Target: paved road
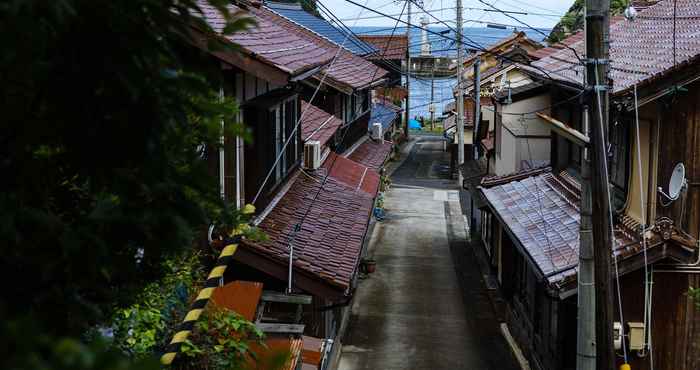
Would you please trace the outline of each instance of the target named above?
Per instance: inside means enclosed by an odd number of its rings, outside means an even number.
[[[369,252],[377,261],[377,271],[368,278],[361,281],[356,293],[350,325],[343,342],[343,348],[339,366],[339,370],[379,369],[383,370],[402,369],[488,369],[509,370],[518,368],[500,332],[473,256],[466,241],[466,235],[456,182],[448,180],[449,162],[438,137],[418,137],[405,161],[393,172],[393,186],[386,196],[385,205],[387,212],[386,220],[376,225],[371,236]]]

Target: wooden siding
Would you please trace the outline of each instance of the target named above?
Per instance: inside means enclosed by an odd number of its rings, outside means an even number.
[[[652,338],[654,365],[654,369],[659,370],[694,369],[700,368],[700,311],[695,307],[694,302],[687,294],[688,288],[700,286],[700,275],[676,272],[655,272],[654,277],[654,283],[652,309]],[[643,322],[644,293],[643,289],[644,271],[638,271],[625,276],[621,279],[624,320],[628,322]],[[649,357],[640,358],[635,351],[628,356],[632,369],[650,370]],[[619,315],[616,309],[615,316],[617,322]]]
[[[667,207],[663,207],[660,203],[669,201],[661,195],[657,207],[657,217],[664,216],[669,217],[690,234],[697,237],[700,230],[700,82],[687,86],[689,92],[682,92],[673,97],[664,97],[658,102],[662,116],[659,159],[658,184],[668,193],[668,183],[675,165],[681,161],[685,164],[688,189],[679,200]]]

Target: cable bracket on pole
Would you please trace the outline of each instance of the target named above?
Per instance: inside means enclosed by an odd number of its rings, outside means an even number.
[[[584,58],[583,61],[585,64],[604,65],[610,64],[610,63],[609,59],[603,58]]]

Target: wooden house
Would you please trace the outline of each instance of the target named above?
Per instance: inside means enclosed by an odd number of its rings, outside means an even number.
[[[687,290],[699,286],[700,190],[696,185],[700,170],[700,41],[696,36],[700,26],[697,22],[679,22],[673,27],[674,1],[662,1],[641,11],[634,22],[615,17],[611,23],[611,106],[608,131],[609,155],[608,163],[614,216],[613,270],[615,286],[619,281],[619,312],[616,308],[613,317],[622,325],[630,365],[636,369],[652,369],[669,369],[694,369],[700,367],[700,313]],[[551,125],[551,167],[527,169],[511,174],[484,178],[478,187],[484,200],[481,216],[481,237],[490,268],[507,303],[504,313],[508,327],[534,369],[574,369],[576,352],[577,283],[581,148],[579,143],[585,115],[580,93],[584,72],[575,55],[568,49],[560,49],[521,69],[535,80],[550,86],[546,93],[551,101],[549,115],[541,112],[535,116]],[[675,2],[677,16],[689,18],[700,15],[692,0],[679,0]],[[684,185],[669,190],[672,175],[680,162],[685,168]],[[570,45],[582,55],[586,47],[581,38]]]
[[[241,48],[239,53],[216,52],[212,54],[222,64],[223,94],[240,101],[242,121],[252,133],[252,142],[239,142],[235,147],[236,156],[229,162],[225,145],[223,152],[222,182],[229,179],[234,168],[237,172],[233,186],[238,205],[254,203],[257,213],[254,222],[269,238],[262,241],[244,241],[235,254],[233,265],[227,271],[225,281],[244,280],[262,282],[269,291],[304,294],[312,298],[299,314],[301,322],[294,334],[302,334],[337,342],[348,317],[348,305],[353,293],[368,226],[379,186],[381,169],[391,150],[391,142],[368,139],[368,125],[372,113],[371,88],[382,84],[387,75],[386,71],[315,31],[258,2],[241,1],[228,6],[232,12],[241,10],[258,24],[246,31],[223,37]],[[318,167],[303,165],[304,145],[313,141],[320,143],[320,162]],[[204,18],[219,33],[225,23],[221,15],[204,1],[200,1]],[[394,120],[399,111],[392,111]]]

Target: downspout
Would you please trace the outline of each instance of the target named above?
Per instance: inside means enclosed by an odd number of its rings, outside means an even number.
[[[220,138],[219,159],[219,175],[220,195],[222,199],[225,199],[225,150],[224,146],[225,140],[224,131],[225,125],[223,117],[220,122],[221,134]],[[224,90],[222,85],[219,90],[219,98],[222,103],[224,99]]]

